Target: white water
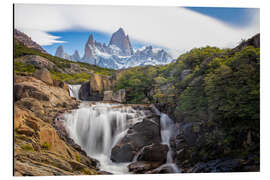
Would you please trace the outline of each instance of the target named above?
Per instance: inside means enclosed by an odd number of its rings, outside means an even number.
[[[144,117],[143,111],[135,111],[132,107],[119,104],[98,103],[92,104],[89,102],[81,102],[79,109],[74,110],[70,113],[64,114],[66,128],[71,138],[91,157],[99,160],[101,166],[100,169],[109,172],[116,174],[121,174],[128,173],[128,169],[127,167],[129,163],[113,163],[110,159],[111,151],[114,146],[126,135],[128,128],[138,122],[142,121]],[[174,130],[174,123],[166,114],[162,113],[154,107],[153,108],[156,114],[160,115],[161,135],[161,139],[162,143],[168,145],[169,149],[167,156],[167,162],[158,168],[156,169],[160,169],[167,166],[171,167],[175,173],[181,172],[177,166],[173,163],[172,152],[170,145],[170,138],[172,137]],[[68,85],[69,87],[70,96],[79,100],[78,96],[81,85]],[[143,150],[143,148],[132,158],[134,163]]]
[[[70,113],[64,114],[65,120],[66,118],[65,125],[67,130],[71,138],[78,144],[82,147],[82,148],[89,156],[99,160],[101,165],[100,169],[111,173],[118,174],[128,173],[127,163],[114,163],[110,160],[110,156],[112,147],[116,144],[123,138],[127,131],[129,127],[142,120],[144,116],[141,111],[135,111],[132,107],[128,106],[123,106],[120,104],[116,104],[96,103],[95,105],[91,105],[87,102],[82,102],[79,109],[74,110]]]
[[[167,160],[166,164],[165,164],[158,168],[161,168],[165,166],[170,166],[173,170],[175,173],[179,173],[180,171],[178,167],[173,163],[172,152],[172,150],[170,144],[170,138],[172,137],[175,130],[173,129],[175,128],[174,123],[166,114],[162,113],[160,113],[160,117],[161,133],[161,139],[162,143],[168,145],[169,149],[169,150],[167,154]]]
[[[78,101],[79,99],[79,92],[81,85],[69,85],[68,83],[69,91],[70,96],[76,98]]]

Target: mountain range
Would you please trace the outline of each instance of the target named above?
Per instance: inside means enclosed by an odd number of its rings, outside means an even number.
[[[58,46],[56,51],[55,56],[75,61],[79,61],[97,65],[97,66],[114,69],[123,69],[136,66],[152,65],[156,65],[167,64],[173,61],[173,59],[164,49],[158,48],[154,48],[151,46],[146,46],[139,49],[133,49],[128,35],[125,34],[123,28],[119,28],[119,29],[111,35],[110,41],[108,45],[95,41],[93,36],[91,33],[85,45],[84,53],[83,57],[80,57],[78,52],[76,49],[73,55],[70,55],[64,52],[64,49],[62,45]]]

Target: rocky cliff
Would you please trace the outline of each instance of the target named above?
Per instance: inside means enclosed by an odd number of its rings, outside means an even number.
[[[97,161],[86,156],[86,154],[81,150],[76,149],[65,141],[54,127],[55,119],[57,117],[57,113],[76,108],[78,106],[78,102],[70,97],[67,88],[63,88],[57,83],[52,84],[44,79],[50,79],[49,75],[45,78],[42,74],[41,76],[32,77],[28,76],[15,76],[14,89],[14,170],[14,176],[32,176],[64,175],[85,174],[98,174],[98,163]]]
[[[120,28],[116,32],[112,34],[109,45],[110,46],[114,45],[115,46],[119,48],[120,48],[121,52],[120,55],[127,56],[133,55],[133,49],[130,42],[128,35],[125,35],[124,29]]]

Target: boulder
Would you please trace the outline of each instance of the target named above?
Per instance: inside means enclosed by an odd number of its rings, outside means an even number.
[[[168,151],[169,150],[168,145],[162,144],[150,144],[152,145],[145,146],[142,151],[140,155],[139,155],[137,160],[140,161],[145,161],[158,162],[165,163],[167,159],[167,155]]]
[[[128,165],[129,171],[133,173],[144,173],[153,169],[155,169],[159,167],[162,163],[160,162],[152,162],[140,161],[136,161],[138,162],[134,162]]]
[[[101,75],[100,75],[93,73],[92,75],[91,73],[90,81],[90,85],[92,94],[103,94],[104,91],[112,89],[111,88],[111,83],[109,77]]]
[[[131,145],[127,143],[128,144],[124,144],[121,146],[115,146],[112,151],[111,156],[111,160],[115,162],[130,162],[134,159],[133,158],[136,153]]]
[[[38,70],[35,71],[34,76],[35,78],[36,76],[36,78],[41,80],[49,85],[53,85],[53,79],[52,79],[49,71],[45,68]]]
[[[160,127],[159,116],[154,116],[151,120],[150,118],[145,119],[141,122],[139,122],[132,126],[124,137],[115,147],[113,147],[111,154],[111,160],[114,162],[131,162],[134,157],[139,151],[142,148],[153,143],[156,144],[160,144],[161,142]],[[128,154],[129,156],[126,155]]]
[[[82,85],[79,91],[79,99],[83,100],[92,101],[102,101],[104,98],[104,92],[107,91],[111,90],[111,81],[109,77],[92,73],[91,76],[90,81],[82,84]]]

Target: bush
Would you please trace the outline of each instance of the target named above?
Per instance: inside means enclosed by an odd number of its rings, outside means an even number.
[[[21,146],[21,147],[23,147],[21,148],[27,151],[34,151],[33,147],[31,146],[33,145],[26,144]]]
[[[49,150],[51,148],[51,144],[49,144],[49,143],[45,141],[41,146],[41,148],[45,150]]]

